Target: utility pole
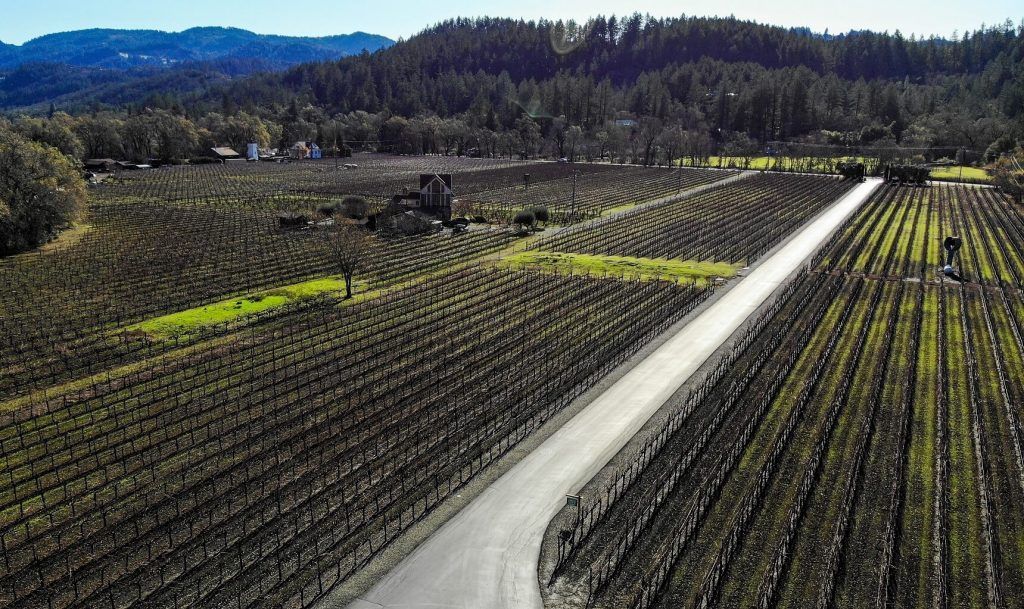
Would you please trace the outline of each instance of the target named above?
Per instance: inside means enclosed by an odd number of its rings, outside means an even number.
[[[572,189],[571,202],[569,214],[569,221],[570,223],[574,222],[575,216],[576,197],[577,185],[578,170],[573,170],[573,182]]]

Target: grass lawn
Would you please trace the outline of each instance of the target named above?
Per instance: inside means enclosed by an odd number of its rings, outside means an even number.
[[[208,305],[166,315],[142,322],[127,329],[141,331],[155,338],[166,338],[191,334],[199,330],[219,324],[230,322],[271,309],[332,292],[344,291],[344,280],[336,277],[328,277],[304,282],[225,300]],[[356,295],[352,301],[365,299],[366,282],[354,281],[353,291]]]
[[[589,273],[599,275],[623,276],[645,280],[662,278],[672,280],[694,280],[703,285],[715,277],[731,278],[742,265],[713,262],[682,261],[673,260],[536,251],[531,250],[512,254],[501,260],[500,265],[518,269],[537,270],[545,272],[558,272]]]
[[[961,179],[961,168],[962,170],[962,179],[966,181],[975,182],[990,182],[990,177],[984,169],[968,166],[949,166],[931,169],[931,177],[935,179],[956,181]]]

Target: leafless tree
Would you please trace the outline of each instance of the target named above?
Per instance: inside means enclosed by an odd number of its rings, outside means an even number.
[[[651,117],[646,118],[641,121],[639,137],[644,151],[643,163],[646,167],[653,163],[655,145],[659,137],[663,130],[663,124],[658,118]]]
[[[364,269],[369,260],[372,241],[372,237],[361,229],[348,224],[342,224],[327,233],[327,238],[330,245],[333,262],[344,277],[346,288],[346,299],[351,298],[353,277]]]

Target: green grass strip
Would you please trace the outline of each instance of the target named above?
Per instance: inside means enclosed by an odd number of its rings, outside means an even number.
[[[128,328],[130,330],[143,332],[154,338],[167,338],[192,334],[202,329],[237,320],[269,310],[329,293],[344,291],[344,281],[336,277],[328,277],[303,282],[252,294],[241,296],[143,321]],[[367,282],[355,281],[353,287],[353,292],[365,292]],[[358,293],[355,299],[365,295]]]
[[[680,281],[692,280],[704,285],[716,277],[729,278],[734,276],[741,265],[706,261],[683,261],[675,260],[553,252],[532,250],[512,254],[501,260],[500,264],[511,268],[550,272],[619,276],[648,280],[661,279]]]
[[[708,161],[708,167],[736,168],[754,170],[781,169],[795,171],[801,171],[805,170],[825,172],[828,159],[816,159],[809,157],[771,157],[762,155],[749,157],[735,156],[709,156]],[[985,169],[971,166],[953,166],[933,167],[930,172],[930,178],[939,180],[989,183],[991,178]],[[835,161],[868,162],[865,157],[854,156],[833,159]],[[689,157],[682,159],[683,165],[692,165]]]
[[[992,180],[986,169],[968,166],[947,166],[945,167],[933,168],[930,173],[931,177],[935,179],[953,181],[958,181],[962,180],[966,181],[987,183]]]

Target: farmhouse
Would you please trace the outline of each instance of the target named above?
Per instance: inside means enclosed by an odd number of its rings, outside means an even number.
[[[322,159],[322,151],[316,143],[311,141],[297,141],[289,150],[291,158],[298,160],[313,159]]]
[[[450,220],[452,203],[454,198],[451,174],[420,174],[420,187],[418,191],[394,195],[392,203],[401,206],[407,210],[414,210],[424,215],[444,220]]]

